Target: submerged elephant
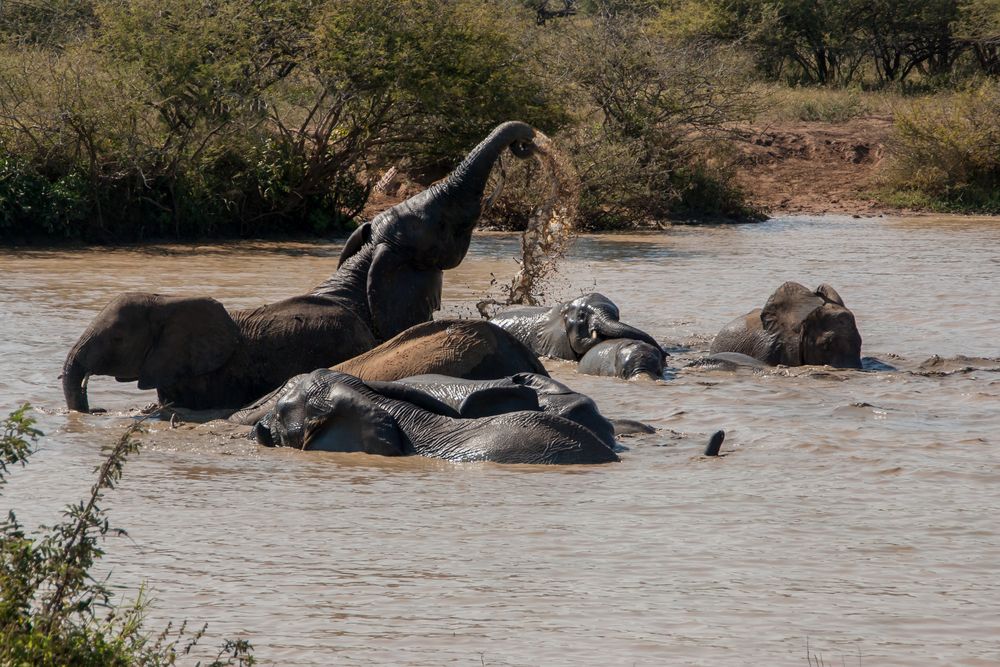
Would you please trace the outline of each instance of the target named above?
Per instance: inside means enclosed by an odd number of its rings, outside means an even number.
[[[490,320],[508,331],[539,355],[580,362],[578,370],[583,373],[614,376],[629,379],[639,377],[658,378],[663,374],[664,354],[659,344],[649,334],[621,322],[618,308],[610,299],[600,294],[593,293],[550,307],[518,307],[504,310]]]
[[[803,365],[826,365],[842,368],[861,368],[861,338],[853,314],[845,305],[839,294],[830,285],[822,284],[814,292],[795,282],[786,282],[773,293],[764,306],[732,321],[721,330],[712,343],[710,351],[713,355],[721,353],[736,353],[747,356],[770,365],[798,366]]]
[[[614,451],[610,425],[589,401],[573,401],[574,392],[544,375],[521,374],[501,381],[457,382],[451,378],[425,376],[404,382],[366,383],[351,375],[324,369],[299,377],[273,408],[254,427],[252,434],[263,445],[343,452],[361,452],[391,456],[418,455],[454,461],[491,461],[501,463],[565,464],[592,464],[619,461]],[[590,430],[598,424],[601,435]]]
[[[110,375],[121,381],[137,381],[140,389],[157,389],[159,401],[193,409],[237,408],[275,388],[291,376],[352,358],[418,323],[429,321],[440,305],[443,270],[457,267],[467,253],[490,171],[504,149],[524,159],[532,154],[534,130],[522,122],[508,122],[497,127],[446,179],[375,217],[352,234],[343,249],[336,273],[310,293],[254,309],[227,311],[219,302],[207,297],[186,298],[134,292],[117,297],[96,317],[66,357],[62,378],[64,394],[69,409],[88,411],[86,384],[89,375]]]
[[[373,349],[349,360],[333,366],[331,370],[353,375],[365,382],[391,381],[412,376],[430,374],[451,376],[468,380],[490,380],[526,372],[547,377],[547,372],[534,354],[508,332],[488,322],[480,320],[452,320],[435,321],[416,325]],[[249,425],[259,420],[296,383],[294,378],[273,392],[256,400],[231,416],[230,421]]]

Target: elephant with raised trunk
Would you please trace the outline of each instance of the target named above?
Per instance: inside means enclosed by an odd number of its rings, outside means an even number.
[[[514,307],[500,312],[490,320],[508,331],[540,356],[581,362],[577,370],[583,373],[614,376],[629,379],[640,377],[656,379],[662,375],[665,354],[653,336],[620,321],[619,309],[609,298],[597,293],[591,293],[551,307]]]
[[[365,383],[351,375],[328,370],[318,370],[298,378],[272,409],[254,427],[252,434],[261,444],[315,450],[366,453],[393,456],[414,454],[453,461],[490,461],[500,463],[564,464],[591,464],[617,461],[610,424],[595,410],[568,399],[573,392],[547,377],[525,374],[498,381],[464,383],[430,375],[407,382]],[[602,428],[601,436],[592,430],[596,423]],[[558,399],[541,404],[553,393]]]
[[[459,265],[468,250],[489,173],[502,152],[508,149],[521,159],[532,155],[534,130],[522,122],[507,122],[494,129],[446,179],[380,214],[353,232],[342,252],[336,273],[309,294],[253,309],[229,311],[208,297],[182,298],[143,293],[123,294],[111,302],[95,319],[67,355],[62,377],[65,399],[70,410],[88,411],[86,384],[90,375],[110,375],[121,381],[138,381],[140,389],[156,389],[161,402],[194,409],[237,408],[272,390],[293,375],[337,363],[360,354],[416,324],[428,321],[440,306],[443,271]]]
[[[732,321],[721,330],[712,343],[710,352],[726,362],[735,357],[721,353],[734,353],[747,356],[769,365],[801,366],[806,365],[827,365],[840,368],[860,369],[862,365],[860,352],[862,341],[853,313],[847,308],[839,294],[830,285],[822,284],[814,292],[796,282],[786,282],[771,295],[763,308],[754,310]]]
[[[449,320],[445,319],[417,325],[365,353],[334,366],[332,370],[352,375],[366,382],[391,381],[418,375],[450,376],[467,380],[490,380],[522,373],[547,376],[547,372],[534,354],[506,331],[488,322],[480,320]],[[258,421],[296,383],[294,378],[271,393],[262,397],[230,416],[230,421],[249,425]]]

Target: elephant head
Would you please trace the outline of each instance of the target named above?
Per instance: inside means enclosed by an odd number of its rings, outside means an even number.
[[[604,341],[614,339],[631,339],[645,342],[660,350],[659,344],[649,334],[619,321],[619,309],[609,298],[597,293],[591,293],[553,307],[538,335],[540,347],[552,356],[572,360],[580,360],[591,348]]]
[[[765,331],[775,336],[780,354],[778,362],[789,366],[808,365],[828,365],[841,368],[862,368],[860,352],[862,341],[852,312],[846,308],[840,296],[830,285],[822,284],[814,292],[797,283],[786,282],[771,295],[760,314],[761,323]]]
[[[277,402],[273,409],[264,415],[253,427],[250,436],[266,446],[291,446],[303,449],[338,451],[355,451],[396,457],[407,452],[405,441],[393,417],[362,393],[347,384],[334,381],[340,374],[322,369],[292,378],[288,384],[290,388]]]
[[[241,339],[237,326],[223,306],[212,298],[177,298],[145,293],[125,293],[112,300],[96,317],[70,351],[64,365],[62,380],[65,399],[70,409],[85,412],[90,411],[86,388],[87,378],[93,374],[114,376],[120,381],[137,381],[140,389],[168,387],[183,378],[210,372],[222,366],[235,351]]]
[[[657,380],[662,378],[664,371],[664,354],[660,347],[636,339],[613,339],[597,344],[581,358],[578,369],[580,373],[618,377],[628,380],[639,379]]]
[[[496,161],[507,148],[518,158],[528,158],[533,152],[534,129],[525,123],[512,121],[498,125],[463,161],[449,176],[422,192],[377,215],[371,222],[362,225],[349,237],[340,257],[338,270],[351,262],[370,261],[366,287],[374,332],[379,340],[385,340],[416,324],[431,319],[431,313],[440,306],[442,271],[458,266],[468,251],[474,226],[479,218],[488,177]]]

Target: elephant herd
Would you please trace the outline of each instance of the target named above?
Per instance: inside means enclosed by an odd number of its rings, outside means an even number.
[[[615,430],[623,425],[604,418],[593,401],[549,377],[538,356],[576,361],[579,372],[629,379],[660,379],[667,355],[652,336],[620,321],[618,309],[609,298],[594,293],[551,307],[511,307],[490,320],[431,320],[441,303],[443,271],[458,266],[467,254],[491,168],[506,150],[522,160],[536,153],[535,132],[527,123],[509,122],[497,126],[446,179],[380,214],[354,232],[345,245],[335,273],[309,293],[249,310],[229,310],[210,297],[172,297],[147,293],[126,293],[114,299],[98,314],[67,355],[61,380],[68,408],[88,412],[87,378],[101,374],[157,391],[160,403],[198,410],[223,408],[232,412],[231,421],[252,426],[251,436],[264,445],[388,455],[421,455],[455,461],[564,464],[617,462]],[[835,290],[826,284],[812,291],[796,283],[785,283],[759,308],[731,322],[714,338],[709,359],[728,364],[769,365],[825,364],[859,369],[861,338],[852,315]],[[708,446],[717,452],[722,437],[717,433]]]

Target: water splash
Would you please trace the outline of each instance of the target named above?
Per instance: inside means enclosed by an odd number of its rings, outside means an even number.
[[[574,237],[580,186],[576,171],[566,156],[556,149],[551,139],[543,133],[536,131],[534,156],[540,166],[550,187],[542,203],[533,212],[521,239],[522,257],[519,270],[510,283],[507,304],[538,305],[538,292],[544,282],[554,271],[558,262],[566,253]]]
[[[541,193],[542,203],[533,210],[521,239],[521,258],[518,262],[520,268],[510,282],[500,286],[501,297],[488,296],[476,306],[482,317],[488,318],[504,307],[512,304],[539,305],[543,290],[555,273],[558,261],[566,254],[576,233],[576,221],[580,187],[577,173],[567,157],[558,150],[548,136],[536,130],[533,146],[533,155],[542,172],[541,184],[529,183],[529,189]],[[506,177],[501,164],[497,187],[489,199],[489,204],[495,199]],[[491,289],[499,282],[494,279],[491,283]]]

